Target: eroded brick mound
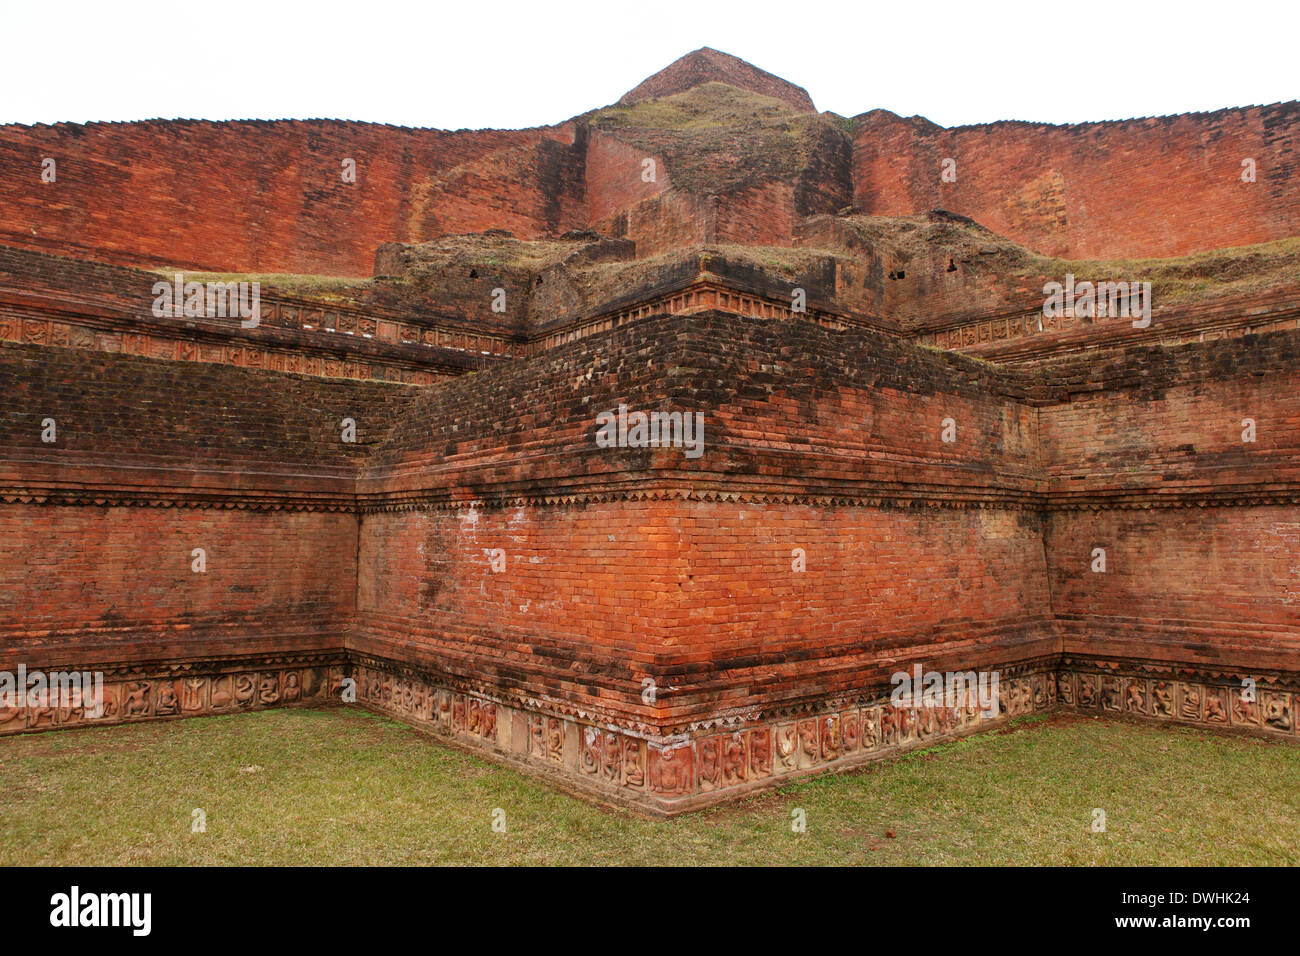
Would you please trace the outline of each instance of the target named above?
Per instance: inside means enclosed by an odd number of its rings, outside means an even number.
[[[736,57],[705,47],[684,56],[644,81],[620,99],[619,103],[624,105],[683,92],[709,82],[720,82],[775,98],[802,112],[815,112],[815,105],[805,89],[764,71]]]
[[[0,707],[0,733],[335,700],[361,703],[603,799],[666,814],[1062,707],[1300,740],[1300,388],[1300,220],[1295,195],[1296,104],[1076,127],[1006,124],[950,130],[879,111],[854,120],[815,112],[803,90],[707,48],[682,59],[613,105],[543,131],[452,133],[333,123],[155,123],[0,130],[0,541],[0,667],[103,669],[103,709],[71,697],[52,707]],[[159,309],[153,297],[185,264],[230,269],[183,276],[199,285],[259,284],[257,323],[215,312]],[[894,674],[920,668],[1000,676],[998,698],[980,705],[893,699]],[[1046,285],[1070,276],[1110,290],[1115,307],[1044,310]],[[1071,255],[1203,248],[1214,250],[1164,260],[1080,261]],[[33,178],[44,155],[59,158],[58,181]],[[357,182],[339,179],[339,156],[357,159]],[[1257,181],[1242,179],[1241,156],[1257,159]],[[955,157],[955,180],[938,179],[941,158]]]
[[[944,128],[920,117],[902,118],[880,108],[853,118],[854,204],[860,211],[883,217],[942,207],[973,218],[998,233],[1046,255],[1076,258],[1165,257],[1265,242],[1298,234],[1296,157],[1300,151],[1300,103],[1290,102],[1157,117],[1063,125],[1012,121]],[[941,160],[953,160],[951,182],[940,178]],[[1249,159],[1254,181],[1243,181],[1244,164]]]
[[[442,235],[505,229],[521,240],[548,240],[587,228],[634,243],[641,258],[704,242],[790,246],[807,218],[853,210],[871,216],[911,216],[940,207],[971,218],[1040,255],[1069,258],[1168,256],[1281,240],[1300,232],[1295,156],[1300,154],[1300,105],[1294,102],[1161,117],[1060,126],[1009,121],[949,129],[877,108],[851,119],[817,111],[805,90],[726,54],[706,48],[687,55],[639,85],[612,106],[582,114],[560,125],[521,131],[440,131],[321,120],[211,122],[174,120],[0,127],[0,244],[122,264],[227,271],[309,273],[358,278],[369,273],[375,247],[385,242],[421,243]],[[57,162],[57,182],[39,178],[46,159]],[[355,182],[341,177],[343,160],[355,162]]]

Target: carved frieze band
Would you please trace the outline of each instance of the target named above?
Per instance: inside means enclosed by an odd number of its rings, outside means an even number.
[[[1062,706],[1071,709],[1244,732],[1277,735],[1294,739],[1300,738],[1294,711],[1300,694],[1265,684],[1247,687],[1241,680],[1230,682],[1207,679],[1140,676],[1098,669],[1064,669],[1058,672],[1058,697]]]
[[[415,511],[457,511],[472,507],[476,509],[510,509],[522,507],[570,507],[621,501],[668,501],[672,500],[760,505],[787,505],[825,507],[847,507],[1032,510],[1041,506],[1036,501],[1021,499],[942,498],[923,495],[832,495],[703,491],[686,488],[657,488],[625,489],[558,494],[511,495],[488,498],[460,499],[438,492],[403,496],[400,500],[383,496],[361,496],[360,510],[364,513]]]
[[[1300,691],[1282,679],[1264,678],[1255,694],[1217,674],[1141,675],[1113,663],[1070,658],[1064,670],[1044,661],[1022,662],[1003,668],[996,716],[974,707],[896,706],[880,692],[843,696],[783,710],[695,726],[687,732],[659,735],[598,723],[574,708],[562,714],[537,701],[431,678],[416,668],[367,656],[348,663],[340,652],[217,662],[194,662],[152,667],[125,665],[103,669],[102,694],[96,712],[75,697],[50,702],[50,707],[0,707],[0,734],[254,710],[283,705],[317,705],[347,699],[349,675],[359,704],[520,765],[558,774],[580,789],[652,808],[687,807],[774,784],[787,777],[844,768],[988,728],[1013,717],[1065,709],[1300,739],[1296,718]]]
[[[543,494],[484,499],[457,499],[438,492],[395,500],[374,496],[318,496],[311,498],[276,498],[239,492],[198,498],[183,493],[137,493],[115,490],[78,492],[39,486],[0,489],[0,503],[65,506],[132,507],[305,512],[384,513],[429,511],[494,510],[523,507],[577,507],[608,502],[673,500],[783,506],[883,508],[900,510],[1123,511],[1223,507],[1280,507],[1300,505],[1300,493],[1278,492],[1245,496],[1172,495],[1162,494],[1159,500],[1096,501],[1084,500],[1066,502],[1044,501],[1037,496],[1023,500],[954,498],[916,496],[763,494],[695,491],[687,489],[652,489],[609,491],[556,495]]]
[[[705,800],[714,794],[758,788],[790,775],[839,769],[967,733],[1010,718],[1055,708],[1057,686],[1052,671],[1042,671],[1008,679],[1003,684],[997,716],[983,714],[978,707],[894,707],[886,697],[868,704],[826,709],[793,720],[776,717],[749,721],[728,729],[660,737],[638,735],[581,720],[504,704],[499,700],[361,664],[355,671],[359,700],[370,708],[522,764],[559,773],[576,784],[629,802],[657,805]]]
[[[34,485],[27,487],[0,488],[0,503],[64,506],[133,507],[307,512],[384,513],[430,511],[488,510],[527,507],[580,507],[592,504],[627,501],[687,501],[732,503],[763,506],[858,507],[906,510],[1117,511],[1236,507],[1280,507],[1300,505],[1300,490],[1236,495],[1230,492],[1177,494],[1165,492],[1157,499],[1109,500],[1103,497],[1061,501],[1039,495],[1025,495],[1020,498],[953,498],[924,495],[834,495],[733,492],[654,488],[463,499],[441,492],[402,496],[400,500],[380,495],[332,495],[275,497],[242,491],[199,498],[187,493],[154,490],[147,493],[112,490],[77,491]]]
[[[171,718],[230,713],[286,705],[318,705],[339,697],[345,672],[341,654],[270,657],[238,664],[207,664],[199,662],[149,669],[129,665],[84,669],[103,677],[97,702],[80,683],[68,693],[23,706],[0,706],[0,735],[88,725],[114,724],[154,718]],[[65,673],[75,668],[57,668]]]
[[[862,507],[900,509],[1002,510],[1023,511],[1126,510],[1282,506],[1300,504],[1300,489],[1238,495],[1228,492],[1213,494],[1198,492],[1182,495],[1164,490],[1158,500],[1142,499],[1108,500],[1104,498],[1055,501],[1052,497],[1028,493],[1016,498],[942,497],[926,494],[874,494],[834,495],[702,491],[685,488],[633,489],[560,494],[509,495],[498,498],[459,499],[437,492],[404,496],[399,500],[381,496],[360,495],[359,510],[364,513],[415,511],[457,511],[472,507],[480,510],[526,507],[569,507],[608,502],[672,500],[737,503],[751,505],[787,505],[821,507]]]

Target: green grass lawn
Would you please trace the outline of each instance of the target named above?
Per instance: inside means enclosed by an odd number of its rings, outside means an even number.
[[[781,789],[666,822],[593,806],[522,773],[453,749],[398,723],[356,709],[284,710],[0,739],[0,766],[7,786],[0,810],[0,864],[668,864],[1300,864],[1300,746],[1084,718],[1024,719],[1013,726],[842,774],[792,783]],[[206,833],[190,832],[195,807],[206,812]],[[1106,832],[1092,833],[1093,808],[1106,812]],[[806,813],[806,833],[791,832],[794,810]],[[506,833],[492,831],[493,810],[504,809]]]

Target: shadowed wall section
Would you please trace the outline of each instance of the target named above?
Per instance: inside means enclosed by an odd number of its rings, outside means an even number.
[[[1300,394],[1296,384],[1300,353],[1294,336],[1285,333],[1185,348],[1132,350],[1121,360],[1072,362],[1051,373],[1053,385],[1070,393],[1068,400],[1040,410],[1042,449],[1051,493],[1045,536],[1054,609],[1064,634],[1066,656],[1093,656],[1168,668],[1222,668],[1294,676],[1300,645]],[[1092,571],[1097,548],[1105,549],[1105,572]]]

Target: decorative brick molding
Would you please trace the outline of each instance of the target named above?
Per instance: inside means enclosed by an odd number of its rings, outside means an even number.
[[[1262,675],[1254,701],[1246,700],[1240,680],[1222,674],[1074,657],[1020,662],[1001,668],[997,716],[986,715],[977,707],[893,706],[887,687],[702,723],[694,729],[604,719],[560,702],[502,690],[480,681],[454,678],[372,655],[332,652],[147,666],[121,665],[97,668],[103,675],[102,715],[96,717],[75,701],[42,708],[0,708],[0,735],[250,711],[283,706],[333,706],[341,702],[348,677],[354,680],[355,703],[487,757],[535,774],[580,795],[656,816],[672,816],[808,776],[847,770],[912,750],[996,728],[1017,717],[1061,711],[1193,726],[1300,742],[1300,675]]]
[[[741,288],[727,277],[703,271],[681,288],[647,295],[643,300],[576,321],[560,329],[550,330],[529,342],[528,354],[532,355],[592,335],[646,319],[668,315],[682,315],[708,311],[719,311],[759,320],[802,320],[830,329],[864,328],[880,330],[893,329],[890,322],[822,307],[811,307],[803,312],[794,312],[789,301],[778,299],[771,294]]]
[[[1066,657],[1058,674],[1058,698],[1063,709],[1165,723],[1174,723],[1300,741],[1300,727],[1296,719],[1296,707],[1300,702],[1300,675],[1258,675],[1253,691],[1247,691],[1243,679],[1252,676],[1126,663]]]
[[[28,302],[7,303],[0,289],[0,341],[134,355],[154,359],[216,364],[327,377],[398,382],[415,385],[430,385],[475,366],[447,353],[466,351],[450,345],[451,335],[442,344],[417,343],[429,353],[421,355],[416,342],[401,341],[369,348],[367,342],[336,341],[337,336],[314,332],[276,331],[276,325],[266,321],[266,331],[218,325],[214,320],[151,319],[72,303]],[[271,302],[264,313],[279,316],[287,309]],[[406,355],[372,353],[400,351],[398,346],[405,347]]]
[[[1300,328],[1300,307],[1295,290],[1282,289],[1262,295],[1247,296],[1184,306],[1171,306],[1154,311],[1149,328],[1133,328],[1132,318],[1083,318],[1068,314],[1058,317],[1043,317],[1040,305],[924,331],[913,338],[918,344],[961,352],[1006,365],[1029,363],[1066,353],[1158,344],[1163,346],[1216,341]]]
[[[563,787],[608,803],[630,806],[653,815],[668,816],[781,785],[796,778],[854,768],[873,761],[1002,725],[1009,719],[1056,709],[1055,671],[1041,663],[1012,665],[1001,680],[1000,714],[989,718],[976,707],[894,707],[886,689],[864,690],[860,695],[814,702],[776,712],[764,712],[692,732],[675,734],[636,732],[592,717],[564,713],[542,701],[484,688],[474,690],[393,662],[362,655],[354,668],[359,704],[498,760],[553,779]]]
[[[274,498],[257,494],[222,494],[207,496],[168,491],[128,492],[115,489],[102,491],[73,491],[37,486],[19,489],[0,488],[0,503],[62,506],[127,507],[264,511],[353,513],[357,510],[353,496],[335,497],[320,496],[312,498],[297,496]]]
[[[70,700],[44,701],[57,706],[0,707],[0,734],[231,713],[291,705],[319,706],[338,698],[344,675],[343,653],[300,655],[276,655],[229,661],[192,661],[153,666],[117,665],[84,668],[89,673],[102,674],[102,698],[97,716],[77,694]],[[48,671],[81,671],[80,667],[64,665]]]

